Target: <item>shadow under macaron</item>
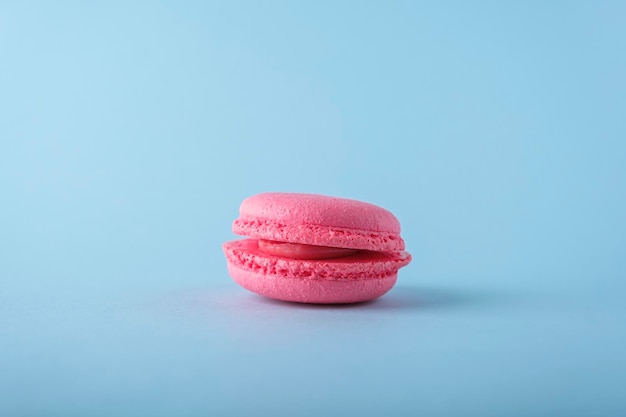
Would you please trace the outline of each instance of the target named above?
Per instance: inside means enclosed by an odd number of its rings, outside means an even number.
[[[461,289],[428,288],[422,287],[396,286],[384,295],[376,299],[357,303],[343,304],[313,304],[292,302],[276,300],[260,296],[255,296],[256,301],[273,305],[294,308],[316,310],[338,310],[397,311],[421,311],[437,309],[452,309],[490,304],[496,301],[493,295],[468,291]]]

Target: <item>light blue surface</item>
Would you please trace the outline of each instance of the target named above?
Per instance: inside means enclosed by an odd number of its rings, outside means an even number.
[[[624,2],[536,2],[503,5],[497,2],[307,2],[161,2],[86,5],[81,2],[4,2],[0,4],[0,415],[5,416],[557,416],[617,416],[626,414],[626,306],[626,31]],[[234,238],[229,228],[242,198],[263,191],[314,192],[366,200],[387,207],[399,217],[414,262],[401,271],[398,287],[375,303],[339,308],[292,305],[266,300],[237,287],[227,275],[220,243]]]

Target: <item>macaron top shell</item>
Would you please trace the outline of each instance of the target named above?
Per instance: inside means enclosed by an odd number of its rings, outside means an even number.
[[[367,203],[349,199],[312,194],[288,193],[264,193],[250,197],[242,202],[240,209],[240,216],[233,224],[234,233],[254,238],[261,239],[303,244],[375,251],[403,251],[405,247],[404,242],[400,236],[400,224],[392,213],[381,207]]]

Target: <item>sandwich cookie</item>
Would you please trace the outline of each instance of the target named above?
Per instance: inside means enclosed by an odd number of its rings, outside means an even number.
[[[334,304],[362,302],[380,297],[392,288],[396,281],[398,270],[410,262],[411,258],[400,235],[400,224],[392,213],[376,205],[349,199],[312,194],[288,193],[262,193],[244,200],[240,208],[240,215],[233,225],[233,232],[249,238],[224,243],[223,248],[226,255],[229,274],[241,286],[253,292],[270,298],[292,302]]]

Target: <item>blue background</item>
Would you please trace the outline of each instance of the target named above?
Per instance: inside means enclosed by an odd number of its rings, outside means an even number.
[[[0,3],[0,416],[170,415],[295,416],[345,415],[450,416],[623,415],[626,411],[626,309],[623,298],[626,292],[626,3],[622,2],[347,2],[21,2]],[[240,289],[228,278],[220,243],[235,238],[229,229],[243,198],[262,191],[314,192],[360,199],[381,205],[396,213],[414,261],[401,271],[398,286],[377,302],[349,307],[320,307],[272,302]]]

